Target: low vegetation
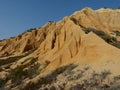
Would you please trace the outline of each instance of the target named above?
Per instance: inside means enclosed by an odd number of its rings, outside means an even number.
[[[37,63],[33,65],[33,66],[26,70],[24,70],[24,66],[17,66],[17,68],[15,68],[15,69],[11,71],[10,75],[8,76],[10,80],[11,78],[12,82],[12,83],[16,82],[16,84],[20,84],[22,81],[23,80],[26,78],[31,78],[35,76],[33,75],[38,75],[39,73],[38,69],[40,65]]]
[[[0,59],[0,66],[7,64],[13,63],[14,62],[18,60],[23,57],[25,56],[16,56],[14,57],[9,57],[6,59]]]
[[[20,90],[39,90],[37,89],[44,90],[48,90],[48,87],[51,90],[55,90],[59,89],[61,90],[65,90],[66,88],[70,90],[94,90],[92,89],[99,90],[118,90],[120,89],[119,84],[120,86],[120,75],[113,77],[111,77],[112,73],[108,70],[104,70],[98,73],[99,72],[94,71],[89,74],[90,75],[86,77],[87,73],[92,69],[88,66],[85,66],[84,68],[76,70],[77,65],[71,64],[70,65],[62,66],[54,70],[45,76],[40,78],[36,83],[31,81],[24,87],[21,87]],[[36,59],[35,58],[31,58],[31,64],[29,68],[28,69],[24,69],[26,68],[24,65],[18,66],[14,69],[10,71],[12,72],[4,78],[0,78],[0,87],[4,87],[5,83],[6,84],[10,79],[12,84],[11,88],[17,86],[17,85],[21,85],[24,79],[29,78],[33,78],[39,74],[40,74],[40,69],[39,71],[40,64],[36,63]],[[75,82],[74,84],[72,83]],[[62,75],[62,79],[61,77]]]
[[[17,61],[22,58],[32,53],[34,51],[32,50],[28,52],[23,55],[17,56],[7,57],[9,58],[4,59],[0,59],[0,66],[10,64]]]
[[[60,74],[62,74],[62,73],[67,71],[68,72],[75,68],[77,66],[75,65],[71,64],[66,66],[60,67],[58,68],[49,74],[44,77],[41,77],[38,81],[37,83],[30,82],[22,89],[25,90],[37,90],[43,85],[51,84],[56,81],[56,77]]]
[[[90,32],[93,32],[94,33],[103,39],[108,43],[118,48],[120,48],[120,42],[116,40],[116,38],[105,33],[99,30],[98,30],[91,28],[87,28],[83,27],[83,31],[87,34]],[[112,32],[116,34],[116,36],[119,36],[120,34],[120,32],[118,31],[114,31]]]
[[[112,31],[117,35],[115,36],[120,36],[120,31]]]
[[[10,75],[9,76],[10,80],[11,78],[12,83],[16,82],[16,84],[20,84],[22,81],[22,80],[26,78],[28,73],[27,73],[26,69],[25,72],[23,69],[25,68],[21,66],[16,66],[18,67],[12,70]]]
[[[111,41],[111,43],[116,41],[116,38],[112,37],[108,35],[105,35],[101,37],[107,42],[110,43]]]
[[[5,85],[6,81],[4,78],[0,78],[0,88]]]
[[[0,66],[0,72],[3,71],[3,70]]]
[[[98,90],[118,90],[120,89],[118,85],[117,84],[118,80],[120,80],[120,77],[118,76],[114,77],[117,79],[112,79],[111,74],[112,73],[108,70],[103,70],[102,72],[98,73],[94,71],[92,72],[90,77],[84,78],[86,76],[86,72],[90,70],[90,67],[86,67],[82,69],[84,70],[77,70],[77,72],[72,70],[77,66],[75,65],[67,65],[69,66],[64,66],[57,69],[52,72],[44,77],[40,78],[37,83],[29,82],[23,90],[38,90],[38,89],[42,90],[46,90],[50,89],[51,90],[55,90],[59,89],[61,90],[65,90],[66,88],[70,90],[95,90],[93,89]],[[58,78],[59,80],[58,76],[59,76],[61,75],[65,76],[62,78],[64,78],[62,82],[59,81]],[[73,85],[73,82],[77,82],[75,83]],[[62,79],[61,77],[60,79]],[[68,82],[70,83],[67,83]],[[118,86],[115,86],[116,85]]]
[[[22,83],[23,80],[27,78],[32,78],[39,74],[40,71],[39,70],[40,64],[38,63],[37,62],[38,59],[33,57],[33,58],[30,59],[29,63],[17,66],[15,69],[11,69],[4,79],[2,78],[0,78],[0,87],[4,87],[5,84],[10,80],[12,84],[11,83],[12,86],[10,87],[13,87]]]

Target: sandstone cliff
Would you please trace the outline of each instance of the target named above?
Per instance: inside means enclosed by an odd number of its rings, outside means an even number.
[[[105,9],[93,10],[89,8],[85,8],[84,10],[78,11],[74,13],[70,16],[67,16],[60,21],[58,22],[49,22],[43,26],[43,27],[31,30],[12,38],[0,41],[0,62],[1,70],[0,75],[7,75],[2,78],[6,78],[9,74],[12,77],[6,79],[5,84],[6,84],[3,88],[8,89],[10,88],[14,90],[21,89],[22,89],[21,84],[25,87],[31,82],[39,82],[40,78],[47,75],[52,71],[58,68],[66,65],[73,64],[78,65],[79,69],[80,69],[87,66],[92,67],[92,70],[99,71],[106,70],[106,69],[111,71],[112,75],[119,75],[120,73],[118,69],[119,68],[120,68],[120,35],[120,10],[118,9],[112,10],[114,9]],[[18,77],[16,78],[13,73],[18,67],[22,67],[22,72],[28,71],[27,76],[34,75],[30,78],[26,77],[24,72],[24,76],[22,77],[22,81],[19,82]],[[37,65],[37,67],[38,67],[36,72],[32,73],[30,72],[32,68]],[[60,74],[63,72],[58,70],[53,76],[57,74],[56,73]],[[17,85],[14,85],[14,79],[18,81]],[[40,86],[36,89],[44,87],[39,85],[39,83],[36,83]],[[66,84],[66,88],[71,85],[72,84]],[[48,82],[49,81],[45,81],[44,84]]]

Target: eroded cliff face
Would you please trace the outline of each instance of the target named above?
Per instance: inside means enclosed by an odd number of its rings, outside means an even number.
[[[74,14],[70,16],[72,20],[73,18],[74,22],[75,20],[77,24],[87,28],[93,28],[99,30],[103,30],[101,31],[107,32],[111,31],[120,30],[120,24],[119,26],[120,20],[120,16],[119,18],[120,12],[120,10],[118,9],[112,10],[114,9],[104,9],[102,8],[98,10],[93,10],[89,8],[86,8],[82,10],[74,13]]]
[[[105,9],[93,10],[89,8],[85,8],[85,9],[76,12],[70,16],[64,17],[61,21],[57,22],[49,22],[45,25],[43,27],[31,30],[17,36],[0,42],[0,57],[1,55],[0,61],[2,70],[0,73],[0,75],[10,74],[10,72],[7,72],[15,69],[19,67],[17,66],[22,66],[22,70],[28,70],[27,72],[36,65],[40,65],[38,68],[37,74],[30,79],[26,77],[24,77],[23,82],[26,87],[26,84],[32,81],[33,82],[37,82],[41,77],[45,76],[50,72],[60,67],[60,66],[67,65],[71,63],[73,64],[77,64],[79,66],[90,65],[90,67],[93,67],[93,70],[103,70],[103,68],[97,68],[100,67],[104,67],[104,69],[109,69],[112,73],[116,74],[120,74],[120,71],[115,68],[120,68],[120,57],[119,40],[117,40],[120,36],[115,34],[119,34],[120,28],[120,10],[118,9],[114,10],[110,9]],[[106,35],[110,36],[111,34],[112,32],[114,35],[109,38],[105,39],[109,42],[108,43],[105,41],[102,35]],[[9,82],[9,83],[8,87],[9,89],[13,82]],[[18,89],[22,84],[20,82],[16,88]],[[89,29],[93,29],[87,33],[84,31]],[[103,33],[105,33],[99,35],[99,31]],[[116,47],[111,44],[116,44]],[[6,69],[7,65],[8,66],[10,67]],[[113,62],[111,63],[106,63],[108,62]],[[115,32],[113,31],[117,31],[117,33]],[[12,76],[9,80],[11,80]],[[98,34],[94,33],[97,32]]]
[[[44,27],[40,28],[36,29],[38,30],[33,30],[20,35],[10,39],[4,40],[1,42],[0,43],[0,55],[9,54],[17,54],[21,53],[34,49],[36,49],[41,46],[41,43],[46,39],[46,35],[48,38],[48,35],[52,36],[51,39],[49,37],[48,42],[50,39],[50,41],[53,40],[52,43],[54,43],[54,41],[53,39],[56,39],[61,31],[64,35],[63,36],[62,34],[63,38],[70,38],[72,35],[68,37],[64,36],[68,33],[67,32],[73,33],[77,32],[76,33],[82,32],[81,28],[89,28],[94,29],[105,32],[105,33],[109,33],[113,31],[120,31],[120,24],[119,26],[120,20],[120,10],[118,9],[114,10],[110,9],[105,9],[93,10],[89,8],[85,8],[85,9],[76,12],[72,15],[64,18],[64,19],[60,21],[55,23],[56,22],[51,22],[47,23]],[[53,45],[49,47],[53,47],[55,45]],[[75,35],[74,35],[72,36],[77,36]],[[77,31],[76,29],[77,26]],[[52,34],[54,35],[49,35]],[[81,36],[80,34],[79,36]],[[62,40],[64,41],[66,40]],[[75,30],[72,30],[73,29]]]

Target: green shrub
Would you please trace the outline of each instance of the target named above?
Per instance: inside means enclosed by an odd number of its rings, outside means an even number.
[[[50,73],[44,77],[42,77],[37,81],[39,82],[35,83],[31,82],[26,85],[23,90],[37,90],[43,85],[51,84],[52,82],[56,81],[56,77],[60,74],[63,73],[68,70],[69,71],[70,71],[76,67],[76,65],[71,64],[69,65],[63,66],[58,68]]]
[[[37,87],[37,85],[35,83],[31,82],[30,82],[21,90],[38,90]]]
[[[101,75],[104,80],[108,75],[112,74],[111,73],[109,70],[105,70],[101,72]]]
[[[4,86],[4,85],[6,82],[6,80],[2,78],[0,78],[0,87]]]
[[[11,68],[10,67],[10,65],[8,65],[4,68],[7,69]]]
[[[0,72],[3,71],[3,70],[0,66]]]
[[[38,70],[40,65],[39,63],[35,63],[37,64],[33,64],[35,65],[31,67],[27,70],[27,77],[32,78],[37,75],[38,75],[40,71]]]
[[[116,36],[120,36],[120,31],[112,31],[117,34],[116,35]]]
[[[24,65],[21,65],[25,68],[30,66],[34,64],[38,59],[38,57],[34,58],[34,57],[26,59],[24,62],[20,63]],[[27,61],[30,60],[27,64],[23,64]]]
[[[38,59],[38,57],[36,58],[33,57],[30,62],[30,64],[34,64]]]
[[[12,83],[20,84],[22,80],[26,77],[27,77],[27,71],[22,70],[25,68],[22,66],[17,66],[17,68],[13,69],[8,77],[10,77],[8,78],[12,80]]]
[[[6,59],[0,59],[0,66],[7,64],[13,63],[14,62],[20,59],[21,58],[26,57],[23,55],[21,56],[9,57]]]
[[[38,63],[36,64],[32,65],[34,66],[30,66],[26,71],[25,68],[26,66],[25,65],[17,66],[15,69],[11,70],[10,74],[7,76],[7,80],[11,80],[13,84],[14,83],[16,85],[20,84],[21,83],[23,79],[28,78],[32,78],[32,77],[37,75],[39,73],[38,69],[40,65]]]
[[[106,41],[109,42],[117,41],[116,40],[115,38],[108,35],[105,35],[101,37]]]
[[[115,75],[114,80],[120,80],[120,75],[116,76]]]
[[[31,82],[30,82],[21,90],[38,90],[41,86],[42,85],[44,84],[45,85],[49,83],[50,81],[46,78],[40,78],[40,79],[37,83]]]
[[[83,31],[87,34],[90,32],[92,32],[98,35],[99,36],[104,36],[105,34],[103,31],[94,29],[95,28],[86,28],[84,27]]]

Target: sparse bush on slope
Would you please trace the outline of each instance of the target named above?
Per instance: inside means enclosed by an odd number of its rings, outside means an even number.
[[[115,42],[117,40],[115,38],[108,35],[105,35],[101,37],[105,40],[105,41],[109,43],[110,42]]]
[[[120,31],[116,31],[118,30],[114,31],[113,32],[117,35],[115,36],[120,36]]]
[[[39,74],[38,68],[39,70],[40,65],[41,64],[37,63],[36,64],[37,58],[31,58],[29,62],[29,63],[17,66],[15,69],[11,69],[4,79],[1,78],[0,81],[0,86],[3,87],[4,87],[5,84],[10,80],[12,84],[11,83],[12,86],[11,87],[17,86],[17,85],[21,84],[24,79],[27,78],[32,78]]]
[[[41,88],[42,84],[43,85],[51,84],[56,81],[56,77],[60,74],[64,73],[65,71],[69,72],[70,71],[76,67],[76,65],[71,64],[69,65],[65,65],[67,66],[60,67],[53,71],[49,74],[44,77],[40,78],[37,83],[31,82],[30,82],[22,89],[25,90],[39,90],[37,89]]]
[[[100,30],[97,30],[92,28],[88,28],[82,27],[82,30],[87,34],[90,32],[92,32],[99,36],[100,37],[108,43],[118,48],[120,48],[120,42],[116,40],[116,38],[107,34]],[[119,36],[120,34],[120,32],[118,31],[114,31],[112,32],[116,34],[116,36]]]
[[[0,88],[5,85],[6,81],[4,78],[0,78]]]

